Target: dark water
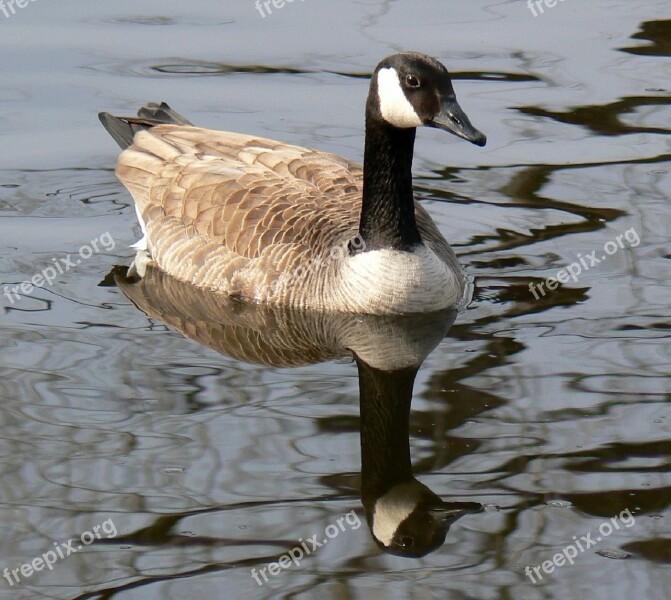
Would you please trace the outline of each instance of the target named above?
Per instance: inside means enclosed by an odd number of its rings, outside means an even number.
[[[0,293],[60,264],[53,285],[0,297],[1,491],[0,499],[1,569],[13,570],[97,526],[101,539],[12,586],[0,577],[0,598],[444,598],[465,599],[668,598],[671,585],[670,285],[671,17],[667,1],[564,1],[534,17],[524,1],[296,0],[262,19],[251,0],[92,3],[38,0],[0,20],[0,212]],[[486,510],[456,520],[439,549],[415,560],[381,552],[365,524],[362,490],[360,431],[366,421],[378,429],[385,418],[360,419],[358,368],[340,347],[327,356],[300,355],[292,369],[266,358],[253,364],[220,355],[236,345],[218,329],[191,330],[171,312],[145,315],[116,286],[98,286],[114,265],[127,263],[138,231],[130,198],[111,172],[117,150],[95,117],[100,109],[126,114],[148,100],[166,100],[199,125],[262,135],[361,159],[366,76],[381,57],[405,48],[436,55],[451,68],[461,105],[490,141],[483,150],[431,130],[418,133],[415,188],[477,282],[476,297],[417,372],[407,437],[403,435],[403,415],[389,416],[387,432],[400,452],[409,442],[414,476],[446,502],[480,502]],[[250,575],[340,519],[343,527],[327,544],[260,587]],[[533,585],[524,573],[587,536],[601,540]],[[419,328],[399,337],[394,351],[367,329],[357,339],[381,351],[368,359],[401,366]],[[409,374],[396,381],[368,376],[368,389],[408,390]],[[549,292],[545,280],[574,263],[580,275]],[[348,338],[334,325],[332,342]]]

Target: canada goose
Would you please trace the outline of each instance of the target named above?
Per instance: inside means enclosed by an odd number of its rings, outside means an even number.
[[[264,303],[322,310],[374,314],[406,314],[439,311],[463,302],[468,282],[452,250],[429,215],[413,198],[411,169],[416,128],[422,125],[443,129],[482,147],[487,138],[474,128],[458,104],[447,69],[435,59],[418,53],[401,53],[384,58],[373,72],[366,108],[364,168],[338,156],[253,136],[196,128],[165,104],[149,104],[140,110],[137,117],[123,118],[101,113],[101,122],[124,150],[119,157],[116,174],[133,196],[143,235],[133,269],[141,276],[149,259],[175,277],[191,284]]]
[[[179,280],[152,266],[148,266],[145,277],[128,279],[125,269],[114,269],[114,281],[128,298],[148,316],[158,319],[197,342],[235,359],[273,367],[292,367],[354,356],[358,368],[360,396],[361,498],[370,531],[378,547],[388,553],[408,557],[423,556],[442,545],[451,524],[464,515],[480,512],[483,508],[478,502],[446,502],[413,476],[409,440],[409,417],[415,377],[423,361],[444,338],[457,316],[455,310],[405,316],[386,315],[378,316],[304,310],[243,302],[222,294],[200,289]]]

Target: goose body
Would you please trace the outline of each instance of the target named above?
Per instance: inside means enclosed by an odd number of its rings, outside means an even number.
[[[100,120],[124,149],[115,172],[133,196],[143,233],[134,267],[140,276],[148,260],[181,281],[259,302],[300,308],[373,314],[398,314],[432,312],[460,304],[468,282],[452,250],[426,211],[415,201],[412,190],[411,167],[416,126],[425,125],[443,128],[481,146],[486,138],[472,126],[457,104],[447,71],[439,62],[420,54],[406,53],[383,59],[373,74],[366,110],[366,147],[363,167],[338,156],[254,136],[197,128],[163,104],[150,104],[139,111],[138,117],[120,118],[102,112]]]

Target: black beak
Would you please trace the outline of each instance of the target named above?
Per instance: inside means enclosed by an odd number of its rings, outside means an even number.
[[[435,127],[447,131],[472,143],[479,146],[485,146],[487,140],[485,135],[474,127],[470,122],[468,118],[459,105],[454,95],[449,96],[444,96],[441,100],[441,105],[439,113],[430,121],[426,125],[431,127]]]
[[[483,511],[484,507],[480,503],[464,502],[453,502],[451,503],[445,503],[429,510],[429,513],[439,522],[446,524],[450,524],[466,514],[475,514]]]

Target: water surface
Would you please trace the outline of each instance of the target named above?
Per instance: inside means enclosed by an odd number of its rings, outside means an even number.
[[[13,569],[111,519],[118,535],[102,539],[15,585],[0,578],[0,597],[13,598],[458,598],[499,599],[629,598],[666,599],[671,585],[669,331],[671,327],[669,237],[671,77],[668,2],[611,0],[562,2],[535,18],[523,0],[296,1],[262,19],[251,0],[87,3],[39,0],[0,20],[0,132],[4,150],[0,167],[0,292],[20,284],[108,233],[115,242],[18,300],[0,294],[0,392],[4,405],[1,420],[0,569]],[[408,48],[435,55],[452,70],[461,105],[490,141],[483,150],[436,131],[419,131],[415,163],[416,190],[476,281],[476,297],[417,372],[408,426],[414,476],[445,501],[481,503],[486,509],[454,522],[442,547],[416,560],[381,552],[365,525],[341,532],[307,559],[259,586],[250,574],[354,510],[363,523],[358,369],[349,357],[288,368],[234,360],[139,311],[117,287],[99,285],[114,265],[127,264],[138,232],[131,199],[112,174],[117,148],[96,120],[99,109],[128,114],[148,100],[165,100],[200,125],[272,137],[361,159],[367,76],[381,57]],[[542,563],[625,510],[634,518],[534,585],[523,571]],[[537,299],[529,289],[593,252],[599,263]],[[623,245],[601,261],[619,235]]]

